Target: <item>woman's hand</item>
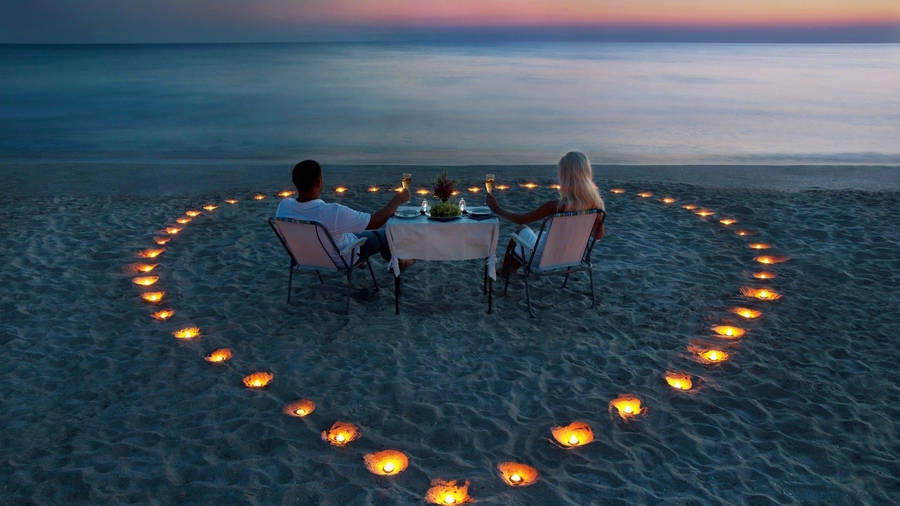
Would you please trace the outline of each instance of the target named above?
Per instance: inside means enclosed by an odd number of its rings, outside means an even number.
[[[489,193],[485,195],[486,204],[492,211],[497,212],[500,207],[496,199],[493,194]]]

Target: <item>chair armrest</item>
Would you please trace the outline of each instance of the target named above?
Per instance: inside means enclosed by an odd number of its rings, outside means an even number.
[[[343,255],[349,252],[365,243],[367,239],[364,237],[359,239],[355,242],[340,250],[339,253]]]
[[[512,240],[524,249],[529,251],[532,249],[532,245],[527,243],[522,239],[521,239],[517,233],[512,236]]]

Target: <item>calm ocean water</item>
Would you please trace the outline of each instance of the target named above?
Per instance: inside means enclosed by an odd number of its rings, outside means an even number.
[[[77,160],[289,159],[312,156],[334,163],[553,163],[566,149],[585,149],[596,163],[900,163],[900,45],[513,43],[468,45],[335,44],[104,46],[0,46],[0,157],[8,159]]]

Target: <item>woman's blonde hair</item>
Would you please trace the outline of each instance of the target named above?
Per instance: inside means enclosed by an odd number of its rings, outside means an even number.
[[[590,209],[601,209],[605,211],[605,205],[593,181],[592,167],[586,155],[580,152],[572,151],[564,155],[560,160],[558,166],[558,179],[560,187],[559,191],[560,195],[559,208],[564,211],[578,211]]]

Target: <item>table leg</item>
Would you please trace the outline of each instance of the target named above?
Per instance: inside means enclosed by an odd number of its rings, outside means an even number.
[[[394,285],[395,291],[395,314],[399,314],[399,306],[400,284],[400,277],[395,275],[395,281]]]

